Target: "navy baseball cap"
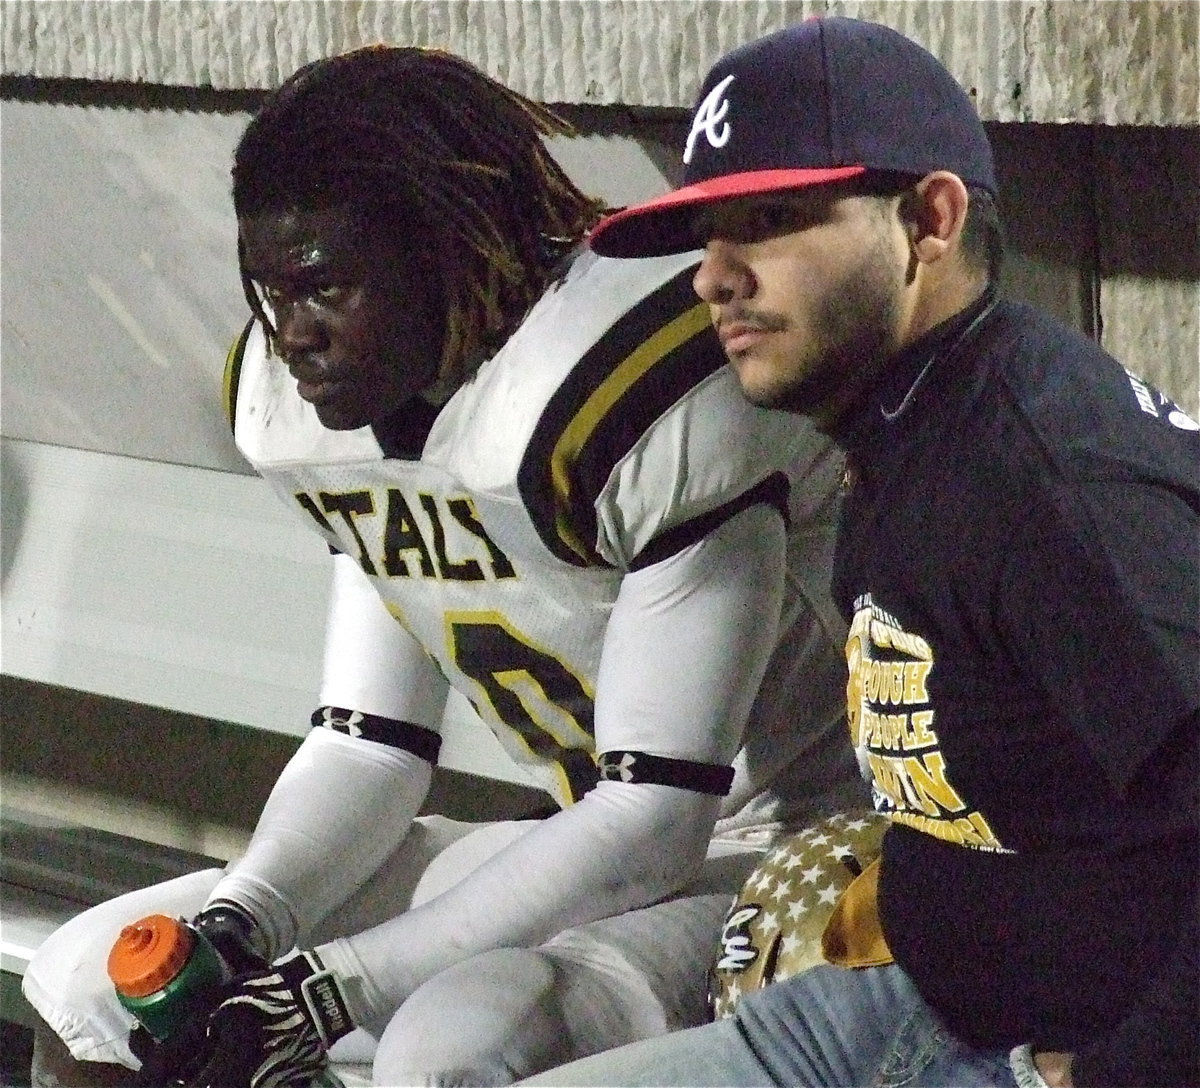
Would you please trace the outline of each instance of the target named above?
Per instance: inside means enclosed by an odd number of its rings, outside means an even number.
[[[691,226],[697,207],[728,198],[825,184],[876,171],[921,175],[944,169],[994,194],[997,189],[990,144],[971,99],[940,62],[921,46],[889,27],[844,17],[814,17],[732,50],[712,67],[701,90],[683,155],[684,169],[682,187],[661,197],[620,210],[597,223],[589,242],[599,254],[620,257],[655,256],[698,247]]]

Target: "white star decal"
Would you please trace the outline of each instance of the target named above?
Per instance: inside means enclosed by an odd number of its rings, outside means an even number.
[[[770,873],[764,870],[758,874],[757,879],[753,882],[752,887],[756,891],[761,892],[770,887],[772,880]]]
[[[822,874],[822,869],[819,865],[802,871],[802,882],[805,884],[815,884]]]
[[[836,885],[831,884],[818,892],[818,902],[828,904],[834,904],[837,900],[839,896],[839,890]]]
[[[788,956],[795,952],[803,943],[800,938],[792,934],[785,935],[781,941],[780,952],[781,958]],[[780,977],[777,972],[776,978]]]

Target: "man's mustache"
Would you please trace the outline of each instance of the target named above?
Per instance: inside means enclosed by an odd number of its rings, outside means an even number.
[[[744,325],[761,332],[778,332],[787,328],[787,320],[782,315],[761,311],[739,308],[724,309],[713,322],[717,330],[733,325]]]

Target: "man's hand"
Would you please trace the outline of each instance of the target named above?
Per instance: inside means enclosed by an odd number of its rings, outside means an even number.
[[[331,972],[326,971],[314,953],[298,953],[271,967],[240,976],[226,986],[224,998],[209,1018],[203,1046],[210,1055],[200,1071],[189,1080],[189,1088],[308,1088],[326,1066],[328,1046],[353,1028],[344,1000]]]

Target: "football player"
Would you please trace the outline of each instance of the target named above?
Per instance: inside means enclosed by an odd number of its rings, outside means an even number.
[[[231,865],[105,903],[59,930],[29,966],[24,991],[75,1058],[144,1068],[162,1083],[203,1050],[189,1084],[308,1084],[346,1033],[368,1041],[376,1084],[503,1084],[597,1050],[703,1021],[707,966],[731,897],[776,832],[852,804],[859,789],[842,722],[841,628],[829,596],[829,561],[842,464],[830,444],[805,423],[746,403],[692,285],[697,253],[635,263],[600,259],[582,243],[603,209],[565,177],[541,139],[565,129],[553,116],[446,52],[376,46],[304,66],[269,99],[240,139],[232,172],[240,264],[252,318],[228,361],[227,400],[238,448],[334,553],[326,664],[312,729],[274,788],[244,855]],[[186,1055],[146,1042],[103,978],[102,961],[120,927],[151,911],[178,913],[211,939],[229,965],[223,999]],[[462,692],[512,757],[558,806],[549,817],[481,826],[422,816],[449,691]]]

